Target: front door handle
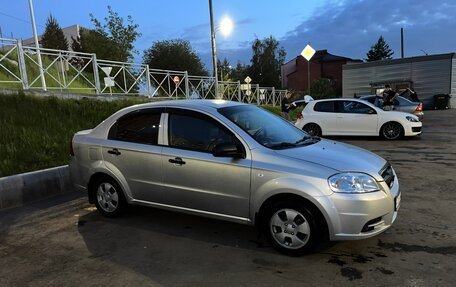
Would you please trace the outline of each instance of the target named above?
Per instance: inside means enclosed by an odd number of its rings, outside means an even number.
[[[185,163],[186,162],[181,159],[183,158],[177,157],[173,159],[170,159],[168,160],[169,162],[174,164],[175,165],[184,165]]]
[[[110,154],[112,154],[117,156],[121,154],[121,152],[116,148],[115,148],[111,150],[106,151]]]

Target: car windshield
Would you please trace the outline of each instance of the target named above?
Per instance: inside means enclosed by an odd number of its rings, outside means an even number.
[[[237,106],[217,109],[221,114],[240,127],[259,143],[267,147],[274,149],[283,149],[312,144],[320,140],[319,138],[313,137],[301,130],[297,128],[291,123],[259,107],[247,105]]]

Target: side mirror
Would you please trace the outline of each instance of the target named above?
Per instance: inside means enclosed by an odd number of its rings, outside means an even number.
[[[213,148],[212,153],[214,157],[225,157],[240,158],[244,158],[245,156],[243,152],[233,143],[229,142],[225,143],[222,143],[218,144]]]
[[[377,114],[377,112],[375,110],[371,109],[368,111],[368,114]]]

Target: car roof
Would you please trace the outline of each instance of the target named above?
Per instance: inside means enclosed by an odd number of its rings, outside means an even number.
[[[200,108],[212,108],[216,109],[221,108],[235,106],[246,105],[248,104],[233,101],[219,100],[218,99],[210,100],[195,99],[193,100],[174,100],[160,101],[149,103],[140,104],[131,106],[137,108],[142,108],[165,107],[183,107]]]

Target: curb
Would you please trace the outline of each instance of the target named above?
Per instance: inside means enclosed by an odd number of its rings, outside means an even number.
[[[10,176],[0,178],[0,209],[22,205],[25,203],[51,196],[70,192],[74,190],[70,182],[69,169],[68,165],[41,170]]]

